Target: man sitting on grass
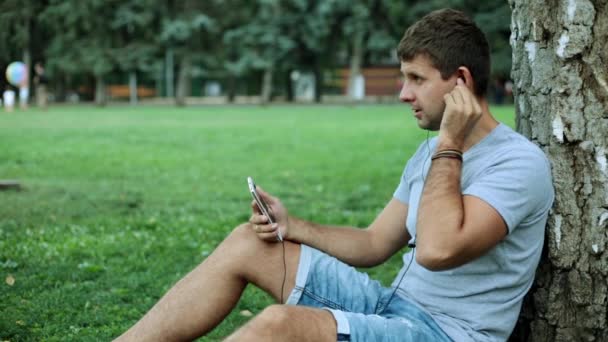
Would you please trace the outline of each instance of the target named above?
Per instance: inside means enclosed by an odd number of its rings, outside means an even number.
[[[523,137],[492,117],[485,94],[490,72],[489,48],[485,36],[469,18],[456,10],[439,10],[426,15],[407,30],[398,47],[404,81],[400,96],[401,101],[409,104],[420,128],[439,132],[438,136],[423,142],[408,162],[392,198],[371,225],[365,229],[326,226],[291,217],[279,199],[260,191],[277,223],[271,225],[254,203],[250,221],[236,228],[206,260],[180,281],[135,325],[118,339],[136,341],[191,340],[210,331],[224,319],[236,305],[246,285],[251,283],[269,293],[280,303],[270,306],[227,338],[232,341],[470,341],[503,341],[508,338],[516,322],[524,296],[531,286],[540,257],[548,212],[553,200],[550,166],[542,151]],[[403,256],[404,266],[389,289],[352,267],[369,267],[381,264],[409,243],[411,249]],[[276,242],[280,230],[284,244]]]

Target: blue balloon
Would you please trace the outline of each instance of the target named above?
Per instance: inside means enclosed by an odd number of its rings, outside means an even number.
[[[15,86],[19,86],[24,83],[27,77],[27,70],[26,65],[22,62],[17,61],[9,64],[6,70],[6,78],[11,84]]]

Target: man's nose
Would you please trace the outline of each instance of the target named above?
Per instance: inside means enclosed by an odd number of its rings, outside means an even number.
[[[407,81],[403,83],[399,96],[400,101],[410,103],[408,102],[413,102],[414,98],[414,95],[412,91],[411,86],[410,88]]]

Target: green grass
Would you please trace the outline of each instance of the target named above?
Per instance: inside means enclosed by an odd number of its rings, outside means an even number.
[[[250,175],[268,191],[280,197],[294,215],[319,222],[363,227],[369,223],[391,197],[406,161],[426,134],[417,128],[409,109],[403,105],[363,106],[217,106],[179,109],[171,107],[52,107],[47,113],[34,110],[9,114],[0,111],[0,179],[19,179],[25,191],[0,191],[0,339],[14,341],[109,340],[126,329],[145,313],[171,285],[204,259],[233,227],[248,218],[250,197],[247,191],[246,176]],[[245,309],[256,313],[270,303],[269,296],[249,287],[237,308],[205,341],[218,340],[246,321],[238,312]],[[401,265],[399,255],[382,266],[368,271],[388,284]],[[513,107],[492,108],[498,119],[513,126]],[[5,280],[10,276],[16,280],[10,287]]]

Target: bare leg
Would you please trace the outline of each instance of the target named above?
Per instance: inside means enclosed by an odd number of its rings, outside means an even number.
[[[247,283],[252,283],[266,291],[278,301],[280,300],[284,268],[282,256],[282,248],[280,243],[268,243],[259,239],[252,230],[249,224],[243,224],[235,229],[217,248],[208,258],[171,288],[151,310],[135,325],[116,340],[119,341],[173,341],[192,340],[210,331],[226,317],[237,303]],[[284,293],[286,297],[294,287],[300,252],[300,245],[285,241],[285,256],[287,271]]]
[[[313,342],[332,341],[336,341],[337,331],[336,323],[331,313],[325,310],[305,307],[278,305],[274,305],[269,307],[233,334],[226,340],[227,342],[238,341],[300,341],[304,342],[309,341]]]

